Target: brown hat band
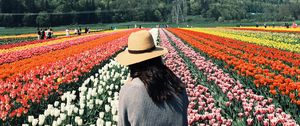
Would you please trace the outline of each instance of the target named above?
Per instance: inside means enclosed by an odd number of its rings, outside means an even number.
[[[153,46],[152,48],[145,50],[128,50],[129,53],[134,54],[139,54],[143,53],[150,52],[156,49],[156,46]]]

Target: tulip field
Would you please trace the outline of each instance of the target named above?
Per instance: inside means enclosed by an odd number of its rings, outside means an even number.
[[[163,62],[184,82],[189,97],[188,116],[188,124],[192,126],[283,126],[297,126],[300,122],[300,34],[290,30],[282,30],[278,32],[255,30],[250,28],[244,29],[222,28],[163,28],[148,29],[157,44],[168,49],[169,53],[163,56]],[[118,102],[120,89],[126,82],[130,75],[127,67],[118,64],[114,59],[117,54],[126,48],[128,37],[131,33],[142,29],[123,29],[119,30],[98,32],[77,36],[63,37],[46,40],[28,40],[0,45],[0,125],[9,126],[82,126],[116,126],[118,122]]]

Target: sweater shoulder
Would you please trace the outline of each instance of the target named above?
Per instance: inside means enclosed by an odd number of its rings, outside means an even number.
[[[143,82],[138,78],[136,78],[131,81],[127,83],[121,87],[121,95],[124,95],[126,97],[130,96],[134,96],[137,97],[146,95],[147,93],[146,89]]]

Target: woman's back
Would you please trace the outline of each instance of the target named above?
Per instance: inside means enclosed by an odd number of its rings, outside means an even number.
[[[187,122],[187,114],[188,98],[184,90],[182,93],[167,100],[156,104],[150,97],[143,83],[139,78],[135,78],[130,82],[122,87],[120,94],[120,98],[119,111],[120,116],[118,124],[120,126],[130,126],[128,125],[137,126],[184,126],[188,125]]]

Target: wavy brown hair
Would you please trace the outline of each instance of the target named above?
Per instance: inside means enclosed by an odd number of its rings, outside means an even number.
[[[164,64],[161,57],[159,57],[148,60],[135,64],[129,66],[130,74],[131,78],[140,78],[141,80],[144,84],[149,95],[154,102],[157,103],[167,100],[173,96],[183,92],[185,90],[185,86],[179,78],[166,66]]]

